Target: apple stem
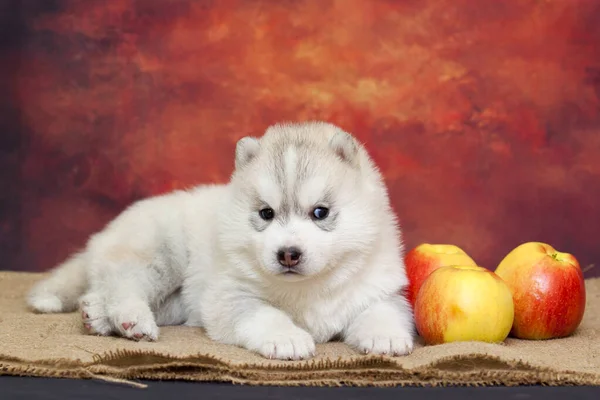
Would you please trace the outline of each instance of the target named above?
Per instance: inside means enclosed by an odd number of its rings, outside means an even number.
[[[584,273],[585,273],[590,270],[594,268],[595,266],[595,264],[589,264],[589,265],[585,267],[582,271]]]

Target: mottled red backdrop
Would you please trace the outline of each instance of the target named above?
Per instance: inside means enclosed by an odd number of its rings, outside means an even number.
[[[0,180],[2,269],[46,270],[83,244],[89,234],[98,229],[134,199],[203,182],[226,182],[232,169],[234,141],[247,134],[259,135],[268,125],[283,120],[319,119],[337,123],[363,140],[383,170],[403,226],[408,248],[425,241],[460,245],[482,265],[493,269],[503,256],[522,241],[540,240],[577,255],[588,276],[599,275],[600,241],[600,1],[361,0],[308,1],[27,0],[2,3],[1,45],[3,93],[0,100],[1,127]]]

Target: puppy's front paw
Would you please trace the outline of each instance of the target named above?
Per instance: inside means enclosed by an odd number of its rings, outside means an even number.
[[[385,336],[379,335],[374,335],[372,336],[368,336],[355,340],[353,347],[359,352],[365,354],[387,355],[394,356],[401,356],[410,354],[413,349],[413,337],[399,335],[393,336],[389,335]]]
[[[309,333],[295,326],[282,329],[275,330],[254,342],[252,350],[257,352],[263,356],[270,359],[293,360],[300,360],[309,358],[315,356],[315,342]]]
[[[344,339],[346,343],[361,353],[368,354],[399,356],[410,354],[413,350],[415,331],[408,303],[404,297],[398,296],[393,296],[388,299],[371,305],[352,322],[344,333]]]
[[[414,339],[411,331],[403,328],[395,324],[387,324],[383,324],[363,325],[352,330],[347,336],[345,342],[362,354],[369,354],[399,356],[407,355],[412,352],[414,344]]]

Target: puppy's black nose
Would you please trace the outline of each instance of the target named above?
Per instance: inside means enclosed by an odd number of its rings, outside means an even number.
[[[302,254],[298,248],[294,247],[283,248],[279,249],[277,255],[279,263],[283,266],[288,267],[292,267],[296,266],[299,262]]]

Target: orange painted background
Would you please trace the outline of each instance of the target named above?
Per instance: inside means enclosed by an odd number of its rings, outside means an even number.
[[[329,0],[301,1],[34,0],[2,3],[1,69],[4,94],[0,100],[2,131],[0,162],[2,269],[46,270],[84,244],[87,237],[134,200],[171,189],[206,182],[226,182],[232,169],[234,142],[243,135],[260,135],[269,124],[284,120],[326,119],[354,133],[364,142],[384,172],[409,248],[422,242],[453,243],[462,247],[482,265],[493,269],[506,253],[523,241],[540,240],[577,255],[588,276],[600,274],[600,214],[600,3],[594,0],[551,1],[533,0],[493,1],[465,0]]]

